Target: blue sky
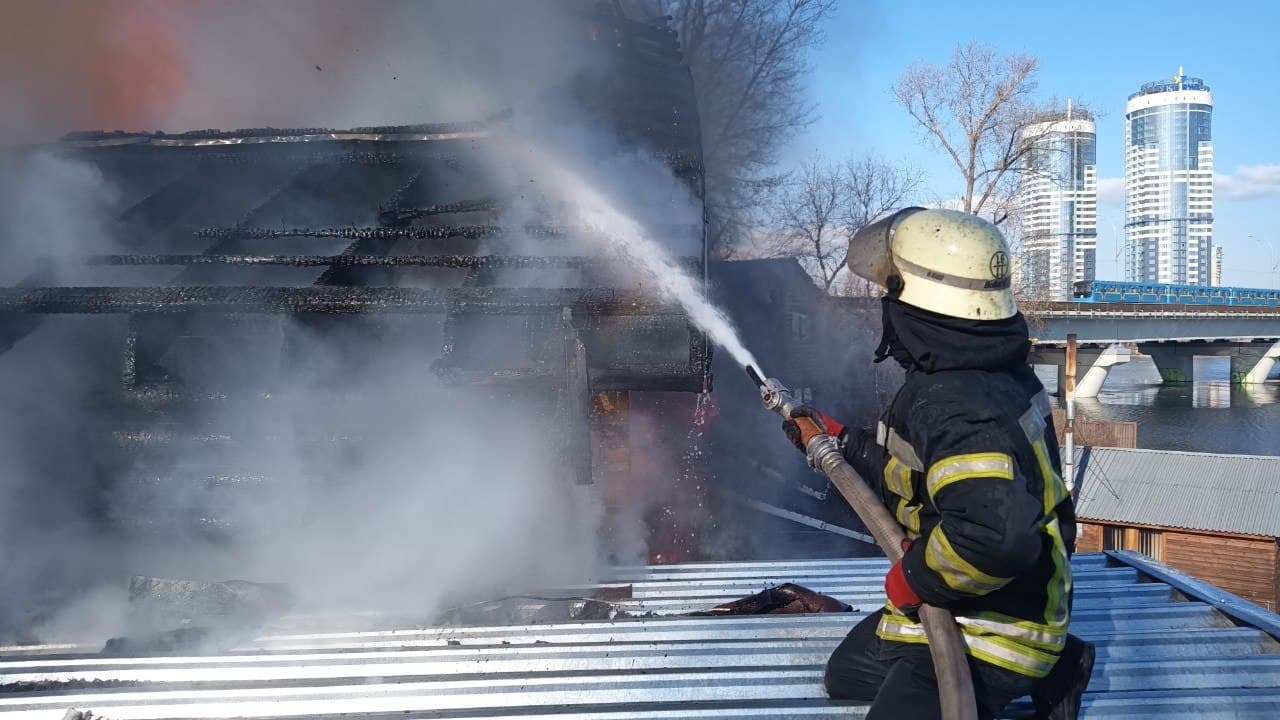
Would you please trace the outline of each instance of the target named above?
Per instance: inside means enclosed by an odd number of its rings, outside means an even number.
[[[977,40],[1008,52],[1026,52],[1040,58],[1039,93],[1076,98],[1096,111],[1100,187],[1098,273],[1104,279],[1122,279],[1124,100],[1144,82],[1172,77],[1181,64],[1189,76],[1203,77],[1214,93],[1215,205],[1215,241],[1223,246],[1225,284],[1280,288],[1280,139],[1280,3],[1223,1],[1217,2],[953,2],[842,0],[829,24],[827,42],[814,53],[810,97],[822,117],[791,144],[784,161],[792,164],[819,150],[830,159],[869,152],[922,169],[930,192],[942,197],[958,195],[959,177],[947,159],[924,142],[914,122],[891,96],[891,85],[912,60],[944,64],[956,43]]]

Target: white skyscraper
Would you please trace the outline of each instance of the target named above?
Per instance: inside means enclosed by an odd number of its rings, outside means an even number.
[[[1151,82],[1129,97],[1126,107],[1126,223],[1125,254],[1126,280],[1138,282],[1208,285],[1212,282],[1213,152],[1211,137],[1212,94],[1201,78],[1183,77],[1181,69],[1172,81]]]
[[[1048,300],[1071,300],[1073,281],[1094,280],[1096,270],[1097,214],[1096,136],[1094,120],[1088,113],[1071,107],[1070,102],[1066,111],[1041,117],[1022,130],[1022,139],[1031,146],[1024,157],[1019,196],[1024,254],[1019,260],[1019,287],[1022,292]]]

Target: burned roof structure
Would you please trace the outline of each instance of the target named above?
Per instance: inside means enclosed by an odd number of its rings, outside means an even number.
[[[116,189],[111,252],[50,259],[0,293],[0,352],[10,351],[52,314],[100,317],[118,337],[119,355],[96,357],[100,364],[114,364],[119,386],[103,390],[120,422],[116,443],[133,451],[181,433],[191,404],[230,400],[237,390],[270,391],[255,384],[264,367],[303,368],[326,338],[346,338],[345,371],[362,372],[384,338],[411,332],[435,353],[430,367],[448,383],[540,395],[563,412],[565,421],[585,426],[590,394],[607,390],[699,391],[709,383],[709,346],[679,308],[642,289],[643,280],[605,251],[598,229],[576,226],[555,205],[534,197],[540,179],[535,171],[518,185],[500,181],[490,169],[529,107],[472,121],[388,127],[208,130],[177,133],[75,132],[45,151],[88,164]],[[606,152],[643,157],[676,178],[695,211],[675,222],[645,224],[699,278],[705,267],[700,133],[691,82],[672,31],[607,13],[582,15],[576,34],[585,51],[600,60],[569,83],[573,106],[560,111],[611,138]],[[589,447],[573,448],[578,481],[591,479]]]

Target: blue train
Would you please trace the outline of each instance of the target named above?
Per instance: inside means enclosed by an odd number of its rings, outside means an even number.
[[[1074,282],[1073,300],[1077,302],[1209,305],[1245,306],[1280,306],[1280,290],[1271,289],[1140,283],[1095,280]]]

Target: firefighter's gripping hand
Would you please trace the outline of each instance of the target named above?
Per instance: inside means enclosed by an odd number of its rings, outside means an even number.
[[[805,452],[809,441],[814,437],[821,434],[829,434],[842,441],[845,433],[845,426],[823,412],[809,406],[803,405],[792,410],[790,419],[784,421],[782,427],[784,432],[788,438],[801,452]]]

